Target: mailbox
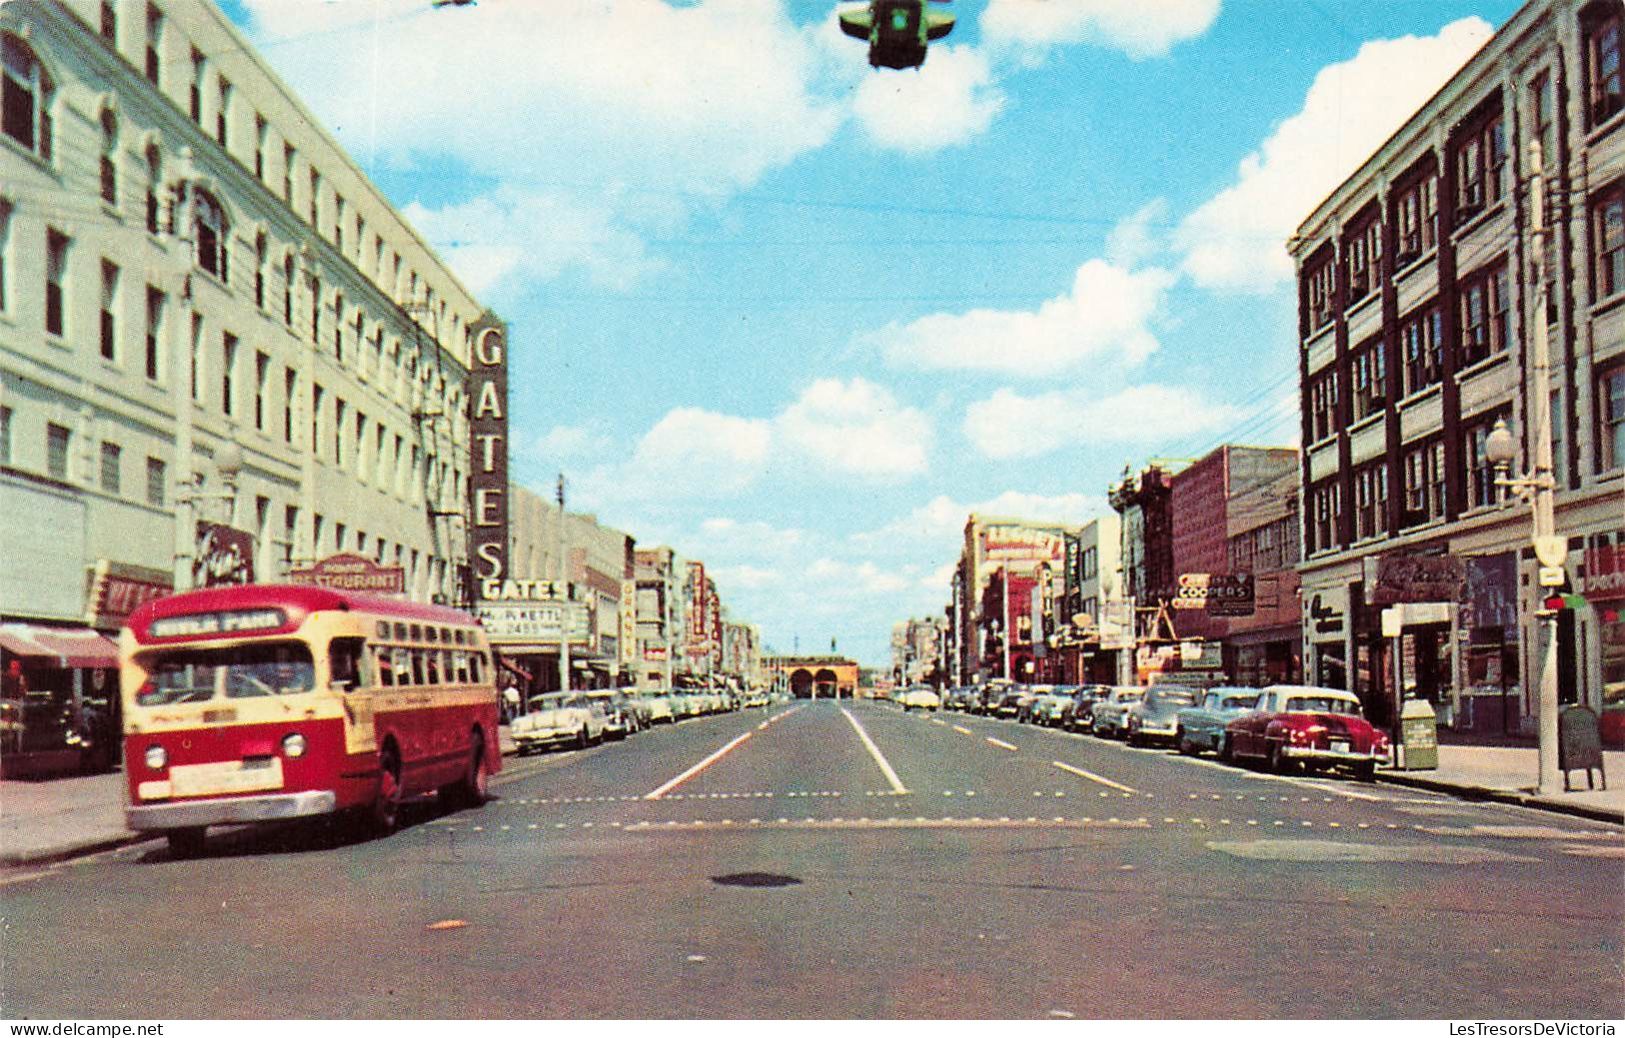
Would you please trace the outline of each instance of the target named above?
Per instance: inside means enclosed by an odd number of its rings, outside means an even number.
[[[1407,771],[1420,770],[1434,770],[1438,768],[1437,720],[1432,704],[1424,699],[1409,699],[1403,705],[1400,718],[1401,724],[1401,736],[1398,759],[1398,769]]]

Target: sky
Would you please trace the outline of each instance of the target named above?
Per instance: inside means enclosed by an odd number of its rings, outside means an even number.
[[[868,664],[887,664],[892,624],[942,612],[971,511],[1077,524],[1109,511],[1107,487],[1151,458],[1196,458],[1222,443],[1298,445],[1295,292],[1285,241],[1300,222],[1454,73],[1520,5],[1512,0],[956,0],[957,25],[917,70],[870,69],[864,44],[839,33],[833,3],[808,0],[492,0],[435,10],[427,0],[225,0],[225,8],[273,67],[473,292],[510,323],[512,478],[547,496],[562,472],[570,509],[705,563],[734,619],[755,624],[776,652],[837,650]]]

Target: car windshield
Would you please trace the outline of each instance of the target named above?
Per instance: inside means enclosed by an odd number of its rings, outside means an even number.
[[[1195,698],[1191,692],[1181,689],[1164,689],[1155,691],[1148,699],[1149,705],[1170,707],[1189,706],[1194,704]]]
[[[1113,701],[1120,703],[1132,703],[1137,702],[1143,698],[1143,692],[1136,690],[1123,690],[1114,694]]]
[[[1356,716],[1360,716],[1361,711],[1357,700],[1330,696],[1293,696],[1288,699],[1285,705],[1285,712],[1308,712],[1331,713]]]
[[[533,701],[532,709],[538,711],[555,710],[563,708],[583,705],[581,698],[577,696],[572,696],[562,692],[555,692],[543,694]]]
[[[228,699],[291,695],[309,692],[314,688],[314,668],[309,646],[296,642],[259,644],[215,649],[189,649],[165,651],[150,658],[148,677],[136,695],[138,705],[153,706],[205,701],[222,696]]]
[[[1218,704],[1220,709],[1245,709],[1253,707],[1257,703],[1258,695],[1236,695],[1223,697]]]

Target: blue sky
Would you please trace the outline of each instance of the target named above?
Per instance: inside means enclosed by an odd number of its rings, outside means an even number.
[[[638,537],[706,561],[735,617],[758,625],[775,650],[839,648],[867,663],[884,662],[893,622],[940,611],[970,509],[1079,522],[1106,509],[1104,489],[1124,468],[1154,456],[1194,457],[1223,442],[1297,443],[1294,293],[1283,242],[1305,215],[1460,66],[1519,5],[1506,0],[958,0],[958,26],[917,71],[870,70],[863,45],[838,33],[833,4],[786,0],[480,0],[476,7],[430,10],[427,0],[237,0],[226,5],[267,59],[477,294],[511,322],[514,478],[545,493],[562,470],[576,507]]]

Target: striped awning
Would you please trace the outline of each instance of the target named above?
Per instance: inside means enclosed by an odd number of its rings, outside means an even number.
[[[117,666],[117,648],[114,642],[89,628],[56,627],[19,623],[0,624],[0,648],[17,656],[51,661],[48,665],[66,668],[112,668]]]

